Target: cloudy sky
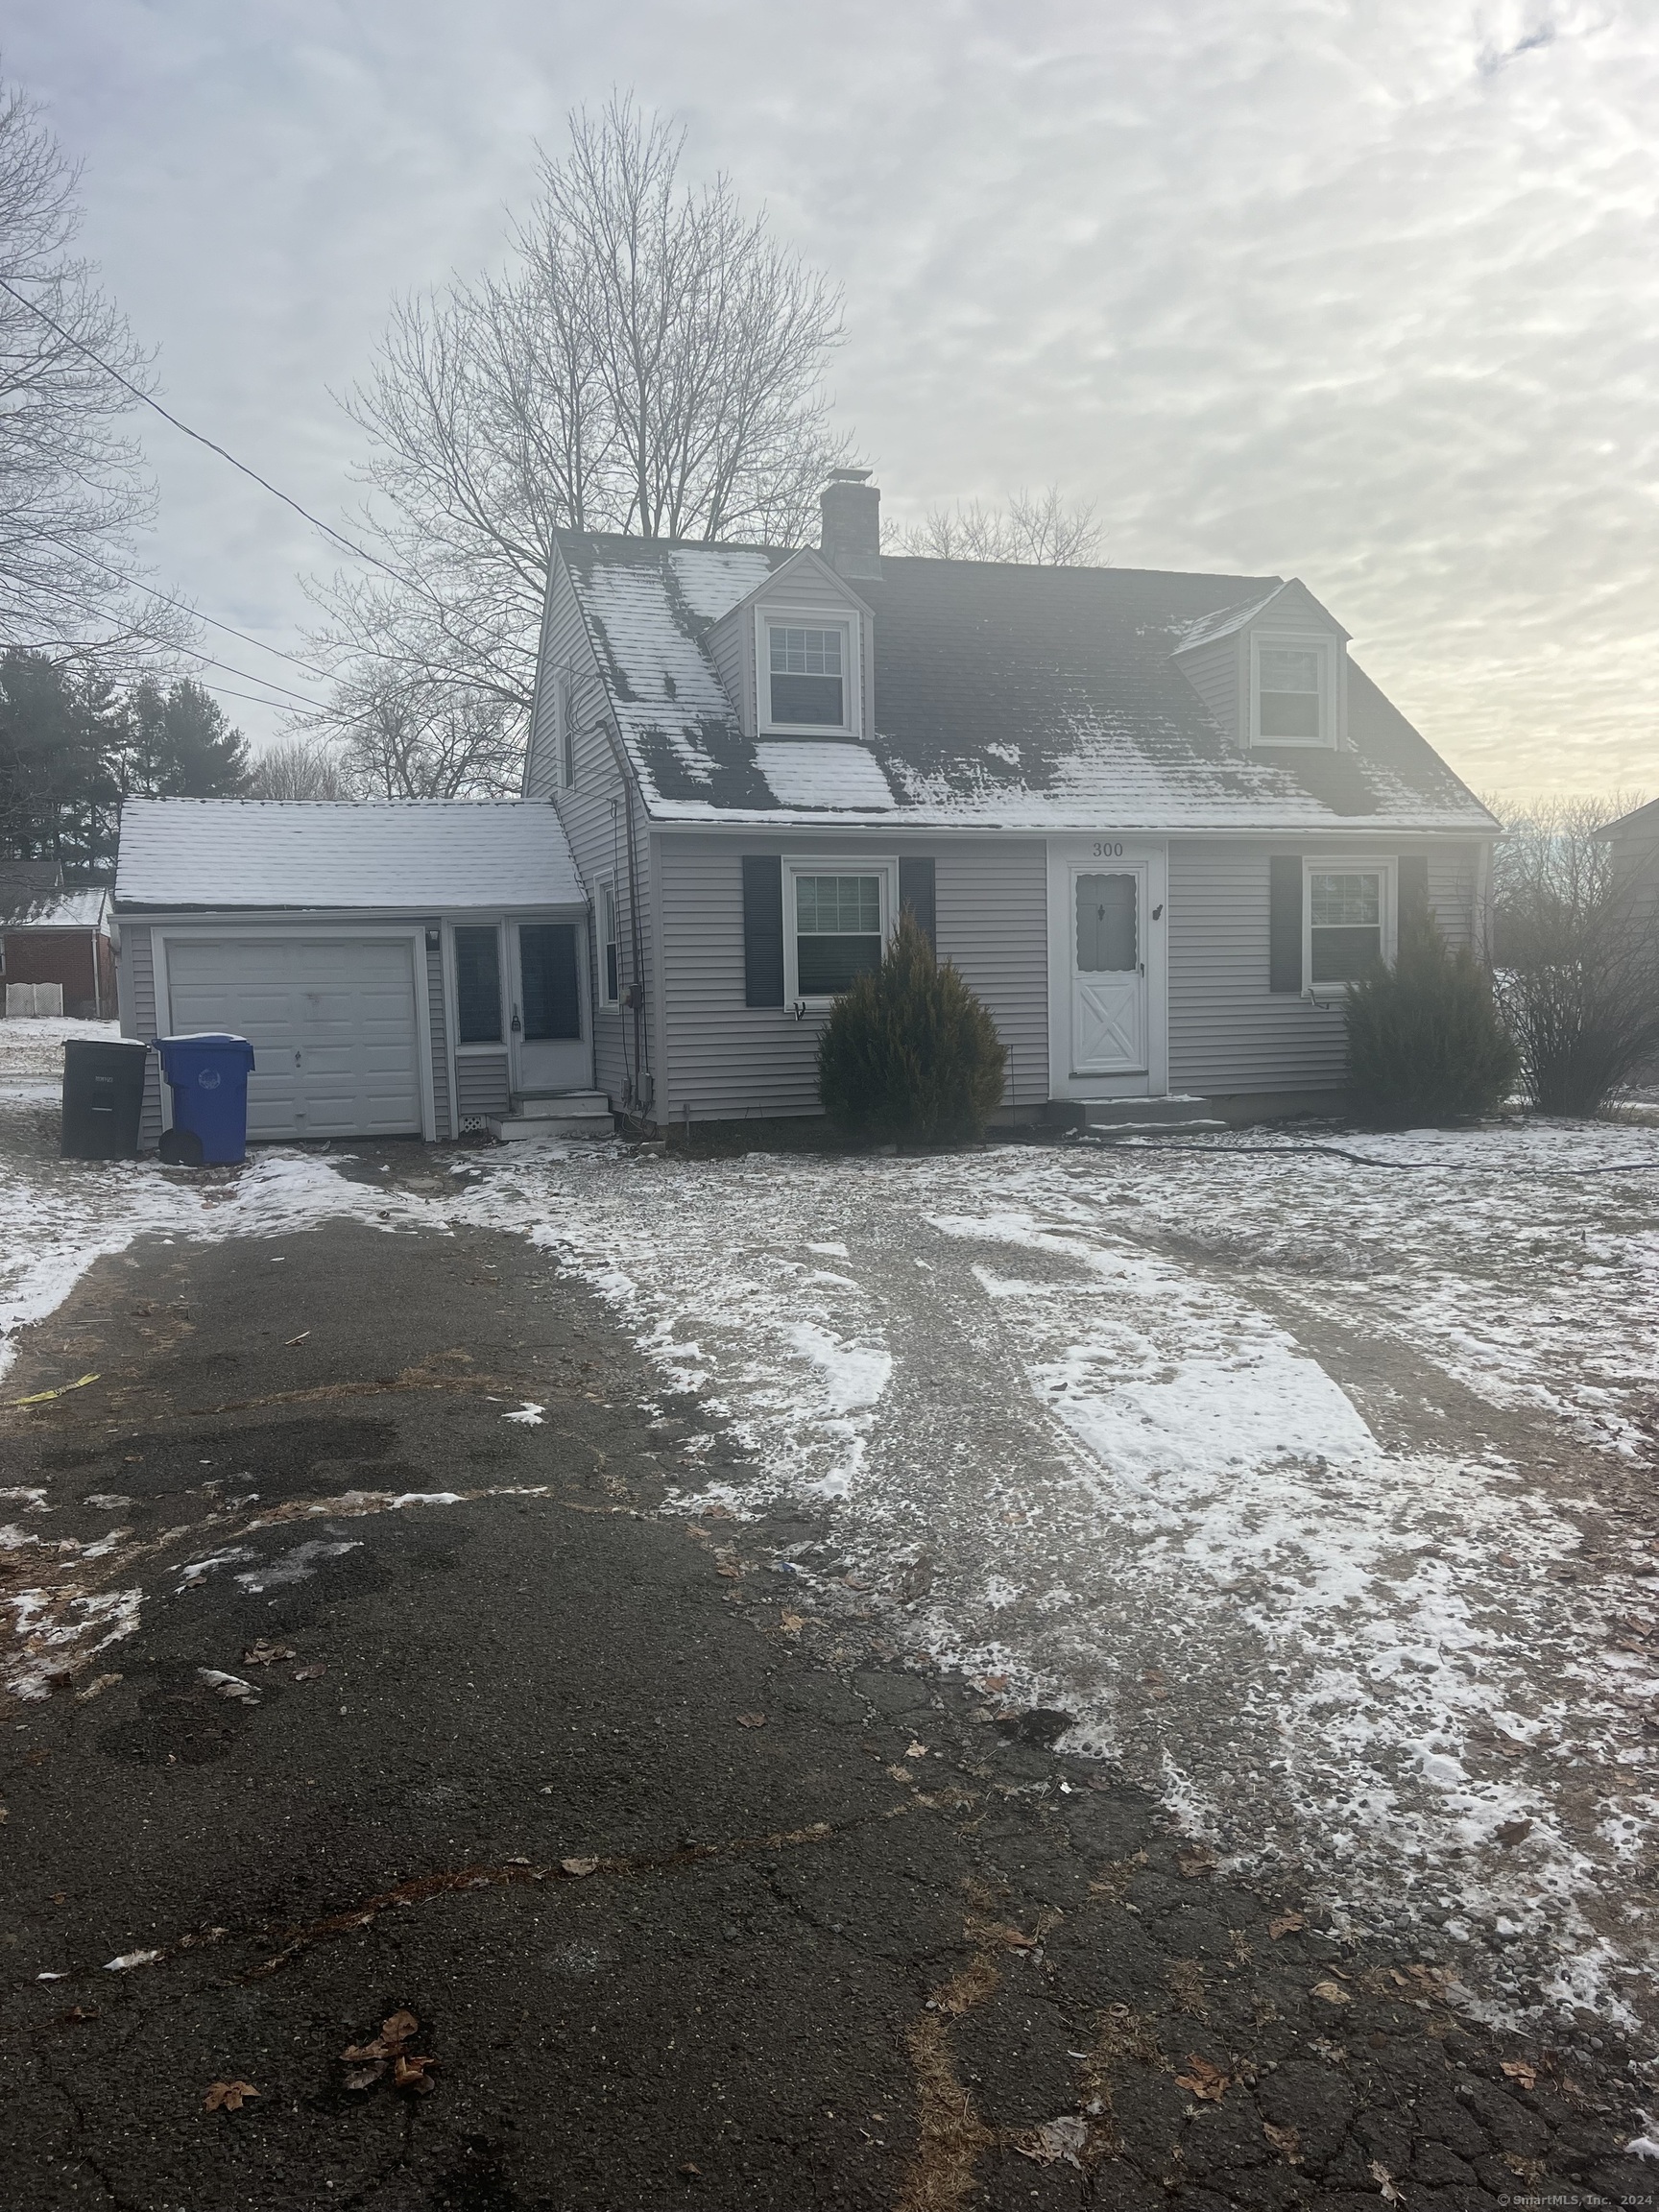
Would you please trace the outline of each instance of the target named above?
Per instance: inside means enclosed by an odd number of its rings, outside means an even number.
[[[848,340],[833,368],[839,419],[876,465],[889,513],[1053,481],[1097,504],[1115,564],[1300,574],[1354,634],[1356,654],[1469,780],[1484,790],[1659,788],[1659,12],[1648,0],[12,0],[0,65],[33,92],[85,172],[85,245],[157,359],[165,401],[323,514],[342,514],[357,438],[329,397],[365,371],[393,297],[500,260],[506,208],[528,201],[537,142],[558,149],[567,108],[623,84],[686,123],[692,174],[725,168],[786,236],[846,286]],[[163,497],[156,566],[209,613],[292,648],[307,613],[296,577],[328,557],[304,524],[156,421],[145,434]],[[307,688],[298,669],[228,643],[222,658]],[[251,732],[277,727],[270,710],[228,700]]]

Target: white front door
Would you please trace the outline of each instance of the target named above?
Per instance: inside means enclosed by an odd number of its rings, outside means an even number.
[[[1164,1094],[1167,1089],[1167,853],[1162,842],[1107,832],[1051,839],[1047,848],[1050,1097],[1102,1099]]]
[[[591,1057],[586,1008],[584,940],[580,923],[519,923],[511,927],[512,1031],[515,1049],[514,1091],[522,1094],[572,1092],[591,1088]]]
[[[1117,864],[1070,868],[1071,923],[1070,1071],[1076,1075],[1120,1075],[1146,1070],[1146,976],[1142,944],[1146,880],[1144,865]]]

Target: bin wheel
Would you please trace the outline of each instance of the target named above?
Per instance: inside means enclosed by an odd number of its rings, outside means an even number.
[[[198,1167],[204,1164],[204,1149],[201,1136],[191,1130],[176,1127],[163,1131],[160,1137],[158,1150],[160,1161],[166,1165]]]

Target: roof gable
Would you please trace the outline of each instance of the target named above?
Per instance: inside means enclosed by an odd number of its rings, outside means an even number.
[[[1261,597],[1198,618],[1185,633],[1174,650],[1177,656],[1245,631],[1258,621],[1270,620],[1275,624],[1302,619],[1330,630],[1346,641],[1350,635],[1298,578],[1275,582],[1273,589]]]

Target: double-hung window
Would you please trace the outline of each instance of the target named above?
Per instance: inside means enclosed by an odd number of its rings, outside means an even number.
[[[1270,745],[1334,746],[1336,742],[1335,679],[1333,642],[1324,640],[1258,637],[1253,640],[1253,741]]]
[[[619,965],[616,897],[614,883],[605,878],[598,886],[600,939],[600,988],[602,1003],[613,1006],[619,1002]]]
[[[846,626],[799,626],[768,623],[769,720],[774,725],[817,727],[840,730],[846,727]]]
[[[805,864],[785,871],[785,928],[790,959],[789,996],[802,1000],[826,1000],[847,990],[859,974],[877,969],[880,964],[892,909],[893,890],[890,868],[829,870],[818,865]]]
[[[1307,869],[1306,897],[1307,930],[1306,972],[1310,988],[1348,985],[1383,962],[1391,952],[1388,871],[1381,865],[1342,867],[1314,865]]]

